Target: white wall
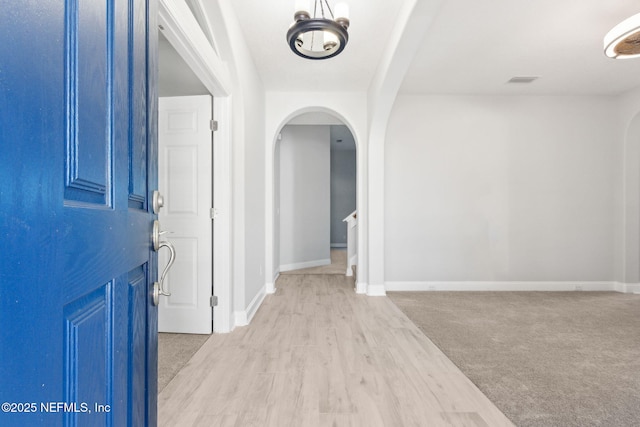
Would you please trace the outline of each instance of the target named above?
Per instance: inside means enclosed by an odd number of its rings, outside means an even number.
[[[280,266],[279,270],[284,271],[313,266],[330,264],[330,126],[310,126],[288,125],[282,129],[279,145],[280,161],[279,185],[280,215]]]
[[[617,152],[617,99],[610,97],[522,97],[398,96],[391,115],[385,144],[385,282],[445,281],[615,281],[616,223],[615,196],[619,163]]]
[[[266,151],[263,143],[264,139],[264,94],[261,82],[256,75],[256,80],[253,85],[248,87],[245,114],[245,163],[244,175],[245,183],[245,232],[244,239],[245,261],[245,290],[244,308],[248,307],[259,294],[264,292],[265,279],[264,270],[265,254],[264,250],[265,244],[265,205],[264,160]]]
[[[620,137],[623,143],[618,151],[621,167],[619,171],[619,191],[616,192],[617,202],[620,218],[617,229],[617,252],[619,261],[617,265],[617,280],[629,284],[635,284],[639,289],[640,277],[640,88],[620,96],[619,129]]]
[[[356,187],[356,150],[355,143],[351,134],[345,126],[331,126],[331,173],[331,245],[342,245],[346,248],[347,240],[347,224],[342,220],[356,209],[356,198],[357,194]],[[340,143],[336,142],[337,138],[343,141]]]
[[[247,46],[237,19],[229,0],[204,4],[211,9],[209,16],[214,18],[213,26],[221,55],[228,65],[232,82],[231,99],[232,133],[232,213],[233,225],[232,229],[233,243],[233,307],[236,325],[245,325],[255,313],[265,295],[265,281],[264,277],[265,265],[265,185],[264,181],[266,152],[264,144],[265,134],[265,90]]]
[[[361,267],[358,267],[358,282],[356,286],[357,292],[369,295],[385,295],[385,289],[385,214],[385,149],[385,138],[391,110],[405,75],[426,34],[429,30],[443,0],[420,1],[416,0],[405,0],[403,4],[387,44],[384,48],[382,57],[367,93],[367,114],[369,138],[367,146],[366,183],[359,184],[366,188],[366,200],[362,200],[363,191],[359,193],[358,208],[358,265],[365,263],[365,283],[360,283]],[[366,212],[363,211],[362,206],[366,206]]]
[[[278,238],[274,239],[273,246],[273,253],[272,266],[274,274],[278,275],[280,271],[280,187],[280,142],[276,143],[274,154],[274,192],[273,196],[274,204],[274,210],[273,214],[274,218],[273,223],[273,230],[274,236],[278,236]]]

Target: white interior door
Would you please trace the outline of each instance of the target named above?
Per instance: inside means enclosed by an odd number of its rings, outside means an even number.
[[[172,295],[161,297],[159,308],[159,331],[164,332],[208,334],[212,332],[212,308],[210,304],[212,293],[212,221],[211,217],[212,197],[212,134],[210,123],[212,116],[212,98],[208,95],[203,96],[161,97],[159,101],[159,191],[164,197],[164,206],[159,213],[160,228],[168,233],[162,235],[161,240],[166,240],[174,245],[176,254],[175,261],[164,280],[164,288]],[[169,260],[169,250],[161,249],[159,255],[159,277]]]

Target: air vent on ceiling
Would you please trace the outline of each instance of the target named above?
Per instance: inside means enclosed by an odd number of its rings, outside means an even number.
[[[536,76],[515,76],[510,79],[507,83],[515,83],[519,84],[526,83],[530,83],[538,79],[540,77]]]

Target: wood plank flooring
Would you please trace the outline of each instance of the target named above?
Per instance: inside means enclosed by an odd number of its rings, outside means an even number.
[[[513,425],[403,313],[385,297],[370,297],[354,294],[352,279],[338,275],[282,275],[278,280],[276,294],[268,296],[249,326],[238,328],[229,334],[213,335],[159,395],[159,425],[164,426],[368,426],[509,426]]]

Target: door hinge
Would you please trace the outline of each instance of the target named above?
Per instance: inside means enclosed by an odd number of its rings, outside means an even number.
[[[217,209],[213,208],[211,208],[210,211],[210,218],[213,220],[217,219],[218,213]]]
[[[214,120],[210,120],[210,127],[211,131],[215,131],[214,132],[218,130],[218,121]]]
[[[214,295],[212,295],[210,299],[210,306],[212,307],[216,307],[218,304],[218,297]]]

